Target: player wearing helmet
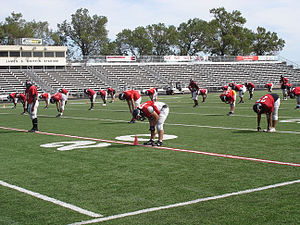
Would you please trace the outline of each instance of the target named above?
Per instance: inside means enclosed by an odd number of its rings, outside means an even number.
[[[194,102],[194,106],[192,107],[196,107],[200,106],[198,104],[198,96],[199,86],[194,80],[190,79],[190,82],[188,87],[191,92],[192,98]]]
[[[105,90],[100,90],[97,92],[98,96],[99,94],[102,100],[103,100],[103,104],[101,105],[106,106],[107,98],[107,91]]]
[[[220,95],[220,97],[221,101],[227,103],[225,104],[230,104],[230,112],[226,115],[233,116],[234,114],[236,98],[236,92],[233,90],[228,90],[226,91]]]
[[[201,95],[203,100],[202,102],[203,104],[206,100],[208,92],[208,90],[204,88],[205,89],[199,89],[199,95]]]
[[[51,96],[50,102],[53,104],[56,103],[56,105],[57,111],[60,113],[55,117],[61,117],[63,114],[65,105],[67,100],[67,96],[66,95],[59,92]]]
[[[90,89],[84,89],[84,92],[87,96],[88,94],[89,100],[90,98],[91,105],[89,109],[89,110],[93,110],[94,108],[94,103],[96,99],[97,94],[96,93],[94,90]]]
[[[278,110],[280,106],[280,99],[278,95],[274,93],[270,94],[265,95],[258,100],[253,106],[253,110],[257,113],[257,131],[261,130],[260,124],[261,118],[261,114],[266,114],[267,122],[267,128],[266,132],[274,132],[276,131],[275,127],[277,123],[278,119]]]
[[[14,105],[13,108],[17,108],[16,107],[18,100],[18,98],[16,96],[17,93],[10,93],[7,98],[8,98],[8,100],[13,102]]]
[[[164,123],[169,113],[169,109],[168,105],[162,102],[158,102],[148,101],[139,106],[135,109],[134,109],[132,114],[135,119],[139,120],[143,120],[145,117],[148,118],[149,123],[150,127],[151,137],[149,141],[144,143],[144,145],[161,146],[162,146],[163,137],[164,133]],[[158,133],[158,141],[156,142],[154,141],[157,133]]]
[[[26,92],[26,98],[28,105],[28,112],[30,117],[32,121],[33,126],[31,130],[28,130],[28,132],[34,132],[38,131],[38,126],[37,111],[39,103],[38,100],[38,94],[37,87],[30,82],[32,81],[26,81],[25,86],[26,84],[26,89],[25,94]]]
[[[252,100],[255,87],[255,85],[251,82],[246,82],[245,84],[245,88],[246,87],[248,91],[250,96],[249,99],[250,100]]]
[[[266,88],[267,88],[268,92],[272,92],[273,84],[271,83],[267,83],[263,86]]]
[[[20,114],[25,115],[27,111],[27,106],[26,95],[22,93],[18,93],[20,94],[16,94],[16,99],[17,97],[22,104],[23,108],[23,112]]]
[[[290,98],[292,99],[297,98],[297,105],[295,109],[299,110],[300,108],[300,87],[294,87],[296,88],[292,88],[289,94]]]
[[[286,78],[281,75],[280,78],[280,82],[283,96],[283,100],[287,100],[287,88],[288,78]]]
[[[119,99],[125,101],[126,99],[129,109],[131,115],[133,111],[133,110],[139,106],[141,102],[141,98],[142,99],[139,91],[133,90],[127,90],[129,91],[125,91],[119,94]],[[133,118],[127,123],[135,123],[135,118]]]
[[[40,100],[44,100],[46,104],[47,105],[43,108],[48,109],[50,101],[51,95],[50,97],[50,93],[44,93],[40,95],[39,98]]]
[[[152,88],[147,90],[146,89],[145,93],[151,100],[152,101],[157,101],[158,94],[157,89],[158,88]]]
[[[115,97],[116,91],[112,88],[107,88],[107,94],[111,96],[111,100],[110,103],[113,103],[115,101]]]

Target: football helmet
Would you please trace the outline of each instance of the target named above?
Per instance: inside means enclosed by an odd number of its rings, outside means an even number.
[[[253,111],[257,113],[261,113],[262,111],[262,104],[260,103],[255,103],[253,106]]]
[[[290,98],[293,99],[295,98],[295,94],[294,93],[290,93]]]
[[[220,95],[220,98],[222,102],[226,102],[227,100],[227,96],[226,95],[222,95],[221,97]]]
[[[55,103],[55,99],[53,98],[51,98],[50,101],[50,103],[54,104]]]
[[[137,108],[135,109],[134,109],[132,113],[134,119],[135,118],[137,120],[143,121],[145,118],[145,116],[141,109]]]
[[[119,96],[120,101],[121,100],[125,100],[125,94],[124,93],[120,93]]]
[[[28,89],[32,86],[32,82],[28,80],[25,82],[26,89],[27,88]]]

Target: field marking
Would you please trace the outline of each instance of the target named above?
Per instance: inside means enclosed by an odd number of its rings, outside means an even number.
[[[72,210],[91,217],[103,217],[103,215],[92,212],[81,208],[68,203],[63,202],[59,200],[49,197],[45,195],[22,188],[5,182],[1,180],[0,181],[0,185],[13,189],[18,191],[32,196],[55,204]]]
[[[164,206],[149,208],[135,211],[111,216],[99,218],[91,220],[78,222],[70,224],[68,225],[82,225],[100,222],[117,219],[126,217],[131,216],[139,215],[142,214],[167,209],[190,205],[199,203],[200,202],[204,202],[214,200],[231,197],[231,196],[235,196],[252,193],[255,192],[276,188],[293,184],[300,183],[300,180],[296,180],[292,181],[286,182],[255,188],[253,189],[249,189],[241,191],[214,196],[210,197],[202,198],[185,202],[177,203]]]
[[[300,167],[300,164],[294,163],[277,161],[273,160],[268,160],[256,158],[252,158],[248,157],[231,155],[216,153],[207,152],[192,150],[190,150],[175,148],[160,146],[162,147],[154,147],[140,144],[137,146],[152,148],[168,150],[172,151],[181,152],[191,153],[204,155],[220,157],[225,158],[237,159],[251,161],[274,164],[291,166]],[[34,133],[38,134],[42,134],[46,135],[57,136],[73,138],[86,140],[90,140],[103,142],[119,144],[134,146],[134,144],[135,143],[122,141],[108,140],[96,138],[83,137],[65,134],[61,134],[53,133],[39,131]],[[27,130],[14,128],[1,127],[0,125],[0,129],[9,130],[11,130],[23,132],[28,132]]]

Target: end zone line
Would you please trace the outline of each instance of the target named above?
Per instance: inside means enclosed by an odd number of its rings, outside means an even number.
[[[244,160],[251,161],[274,164],[291,166],[300,167],[300,164],[294,163],[277,161],[273,160],[267,160],[263,159],[246,157],[242,156],[229,155],[225,154],[217,153],[206,152],[202,151],[190,150],[175,148],[160,146],[162,147],[155,147],[143,145],[139,144],[138,146],[145,147],[161,149],[173,151],[192,153],[204,155],[220,157],[227,158]],[[42,134],[46,135],[57,136],[73,138],[85,140],[90,140],[104,142],[110,143],[127,145],[134,146],[134,143],[121,141],[110,140],[95,138],[83,137],[65,134],[52,133],[40,131],[37,131],[36,134]],[[23,132],[28,132],[27,130],[14,128],[1,127],[0,125],[0,129],[9,130],[11,130]]]
[[[178,203],[173,204],[159,207],[156,207],[145,209],[140,210],[111,216],[99,218],[91,220],[78,222],[70,224],[68,225],[81,225],[94,223],[106,221],[116,219],[147,213],[161,210],[173,208],[178,207],[185,206],[207,201],[214,200],[235,196],[261,191],[270,189],[289,185],[297,183],[300,183],[300,180],[294,180],[296,181],[292,181],[275,184],[261,187],[252,189],[249,189],[241,191],[230,193],[215,196],[203,198],[198,199],[190,201]]]
[[[81,208],[68,203],[63,202],[59,200],[46,196],[39,193],[28,190],[11,184],[5,182],[1,180],[0,181],[0,185],[16,190],[40,199],[53,203],[80,213],[92,217],[103,217],[103,215],[92,212]]]

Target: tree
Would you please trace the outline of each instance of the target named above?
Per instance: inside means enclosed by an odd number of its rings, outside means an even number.
[[[276,33],[272,32],[272,34],[269,30],[268,33],[265,28],[259,27],[257,29],[257,33],[255,33],[255,37],[253,45],[253,53],[255,53],[257,55],[270,55],[275,54],[283,49],[285,42],[283,39],[279,39]]]
[[[207,39],[208,33],[207,35],[208,23],[205,21],[196,18],[192,19],[191,19],[186,23],[181,23],[177,29],[178,33],[178,43],[179,55],[195,55],[200,52],[204,50]]]
[[[62,36],[60,39],[62,40],[67,39],[68,46],[72,48],[72,47],[79,48],[82,56],[88,56],[92,54],[102,54],[101,50],[102,51],[108,43],[107,32],[106,27],[107,21],[107,17],[94,15],[90,17],[88,9],[81,9],[76,10],[76,13],[71,15],[71,23],[69,23],[65,20],[62,24],[58,24],[58,29]]]
[[[171,26],[167,27],[165,24],[161,23],[157,24],[149,25],[146,28],[148,34],[152,44],[153,45],[152,54],[161,56],[171,54],[175,54],[175,49],[177,42],[177,31],[175,26]]]
[[[222,55],[220,56],[229,55],[233,55],[236,51],[237,53],[239,48],[245,44],[243,38],[241,41],[241,35],[244,36],[244,30],[243,26],[246,22],[246,19],[242,17],[239,11],[235,10],[231,13],[229,13],[222,7],[220,8],[214,8],[209,11],[214,15],[214,19],[209,22],[209,35],[207,45],[207,51],[213,55]]]

